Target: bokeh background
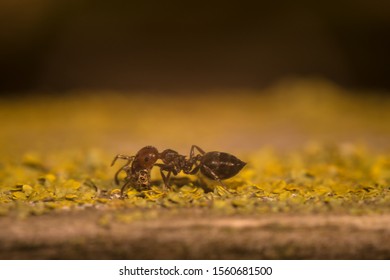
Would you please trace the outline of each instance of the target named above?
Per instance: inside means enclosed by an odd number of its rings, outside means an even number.
[[[115,0],[111,1],[93,0],[1,0],[0,8],[0,92],[10,95],[28,91],[64,93],[74,89],[113,90],[131,91],[138,90],[169,91],[239,88],[259,89],[275,84],[283,77],[323,77],[344,87],[386,90],[390,90],[390,54],[390,4],[387,0],[369,1],[336,0],[324,1],[246,1],[219,0],[213,1],[133,1]]]
[[[367,145],[375,149],[388,147],[390,131],[388,127],[389,117],[390,68],[390,5],[388,1],[277,1],[161,1],[21,0],[17,1],[1,0],[0,5],[0,74],[2,145],[4,152],[17,157],[18,152],[59,150],[96,148],[109,154],[124,153],[132,154],[145,145],[156,145],[159,149],[173,148],[186,155],[192,144],[198,144],[206,150],[223,150],[240,153],[248,152],[268,146],[281,150],[299,148],[311,143]]]

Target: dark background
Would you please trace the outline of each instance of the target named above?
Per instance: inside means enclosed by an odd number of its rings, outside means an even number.
[[[65,91],[74,89],[151,90],[163,91],[238,88],[263,88],[286,77],[322,77],[346,87],[364,89],[390,90],[390,84],[390,8],[389,1],[332,1],[193,1],[131,1],[113,0],[109,1],[85,0],[0,0],[0,91],[4,94],[25,91]]]

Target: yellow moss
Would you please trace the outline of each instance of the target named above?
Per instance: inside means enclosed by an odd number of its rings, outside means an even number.
[[[23,185],[22,188],[23,193],[28,197],[32,194],[34,190],[33,187],[32,187],[29,185]]]
[[[27,198],[26,194],[22,192],[16,191],[18,192],[13,192],[13,199],[20,200],[26,200]]]
[[[65,189],[77,191],[80,188],[81,184],[81,183],[76,181],[72,179],[69,179],[71,180],[67,180],[63,185],[64,190]]]
[[[65,198],[69,200],[75,200],[78,196],[74,194],[68,194],[64,196],[66,197]]]
[[[385,145],[374,152],[376,141],[369,147],[359,143],[343,141],[361,135],[374,139],[390,139],[390,99],[378,100],[340,94],[340,90],[327,84],[298,83],[287,86],[283,84],[271,89],[268,95],[257,95],[241,92],[236,95],[195,96],[190,100],[177,95],[174,102],[167,97],[153,96],[154,103],[150,104],[143,98],[109,95],[97,98],[71,97],[60,102],[53,100],[33,101],[23,103],[1,102],[0,110],[10,117],[1,119],[2,135],[0,142],[0,215],[28,216],[93,207],[114,211],[121,210],[140,211],[134,216],[103,216],[101,223],[104,228],[112,221],[131,222],[145,217],[144,209],[179,211],[183,208],[202,208],[224,214],[285,212],[292,213],[390,213],[390,157]],[[159,149],[172,148],[187,156],[189,147],[198,141],[202,143],[202,148],[230,152],[248,163],[243,170],[231,179],[225,180],[226,190],[215,181],[207,180],[199,174],[173,176],[171,189],[164,191],[161,176],[158,167],[153,168],[151,175],[153,181],[150,190],[140,190],[130,187],[124,191],[125,198],[121,198],[121,189],[126,172],[119,173],[120,185],[116,185],[113,179],[114,174],[124,162],[109,167],[116,153],[136,154],[139,145],[156,145]],[[191,111],[183,115],[182,108],[187,108],[191,103]],[[305,145],[302,140],[318,139]],[[63,149],[59,150],[53,143],[60,143]],[[29,135],[31,141],[20,141]],[[146,110],[139,116],[139,108]],[[185,179],[179,183],[175,178]]]

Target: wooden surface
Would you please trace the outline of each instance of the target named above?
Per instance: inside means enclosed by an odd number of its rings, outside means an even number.
[[[174,215],[164,213],[157,219],[139,221],[101,223],[103,213],[98,209],[42,216],[16,220],[8,218],[0,218],[0,259],[390,259],[390,215],[368,215],[362,216],[273,214],[256,216],[235,216],[229,217],[213,216],[209,217],[203,212],[184,211]]]

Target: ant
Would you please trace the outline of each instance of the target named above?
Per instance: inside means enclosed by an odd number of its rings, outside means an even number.
[[[147,146],[141,149],[135,156],[117,155],[110,166],[114,165],[118,158],[127,160],[127,163],[118,170],[115,175],[115,183],[119,184],[118,176],[121,171],[125,171],[127,175],[125,179],[125,183],[120,191],[122,195],[125,188],[131,185],[136,185],[141,188],[148,188],[150,185],[150,172],[154,165],[160,167],[160,173],[164,183],[164,190],[169,189],[169,181],[171,174],[176,175],[182,171],[184,174],[195,174],[199,172],[210,179],[218,181],[219,184],[226,188],[221,180],[228,179],[235,175],[247,164],[236,157],[228,153],[214,151],[210,152],[206,152],[196,145],[192,145],[188,160],[186,157],[171,149],[167,149],[160,153],[154,146]],[[163,163],[155,163],[160,159]],[[197,155],[195,152],[197,149]]]

